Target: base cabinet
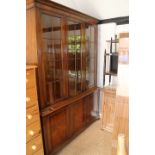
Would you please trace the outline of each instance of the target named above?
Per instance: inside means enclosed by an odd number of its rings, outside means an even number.
[[[82,131],[91,123],[97,118],[99,118],[96,116],[91,114],[95,113],[95,112],[93,108],[94,106],[94,101],[93,103],[94,98],[94,94],[91,94],[75,102],[74,102],[67,106],[61,109],[42,118],[42,125],[43,127],[45,151],[46,155],[50,155],[54,154],[59,150],[70,140],[77,135]]]

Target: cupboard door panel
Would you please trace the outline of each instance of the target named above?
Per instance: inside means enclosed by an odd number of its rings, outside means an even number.
[[[60,112],[59,112],[50,118],[50,125],[52,130],[51,131],[51,140],[54,148],[58,147],[59,145],[63,143],[67,136],[67,113],[65,108],[64,110],[63,110]]]
[[[96,109],[97,111],[98,106],[96,101],[94,97],[94,94],[90,94],[92,95],[88,95],[88,96],[84,98],[84,106],[85,118],[85,122],[87,126],[89,124],[98,117],[97,113]]]
[[[43,119],[44,136],[46,152],[46,154],[49,154],[56,150],[59,147],[64,143],[67,137],[68,133],[68,129],[69,125],[68,120],[68,110],[65,108],[64,108],[54,113],[56,114],[51,114],[51,117],[50,115]]]
[[[73,124],[72,134],[73,132],[73,134],[77,132],[83,128],[84,126],[84,109],[82,100],[81,100],[77,102],[72,105],[71,112],[71,116]]]

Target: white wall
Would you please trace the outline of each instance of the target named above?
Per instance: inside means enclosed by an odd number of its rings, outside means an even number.
[[[101,20],[111,18],[123,16],[128,16],[129,14],[129,0],[50,0],[59,3],[66,6],[84,13],[97,18]]]
[[[120,25],[116,25],[116,23],[109,23],[107,24],[102,24],[98,25],[98,59],[97,64],[98,62],[97,71],[97,86],[99,87],[103,87],[103,79],[104,73],[103,75],[104,59],[104,53],[105,49],[107,49],[108,48],[106,40],[109,40],[112,36],[114,39],[115,33],[119,38],[119,33],[124,32],[129,32],[129,24]],[[103,98],[101,91],[100,93],[99,106],[99,111],[101,117],[102,113],[101,115],[102,112],[102,96]],[[112,77],[112,81],[115,85],[117,82],[117,77]],[[108,85],[108,77],[106,77],[106,82]]]
[[[129,64],[127,63],[125,64],[120,63],[120,62],[119,60],[118,66],[118,78],[117,95],[124,96],[129,96],[128,88],[129,86],[128,87],[129,83]],[[119,52],[121,53],[120,57],[123,56],[123,57],[127,56],[128,58],[129,50],[129,38],[120,38],[119,45]],[[126,59],[127,61],[128,62],[128,59]],[[118,59],[120,60],[122,59]]]
[[[98,25],[98,52],[97,69],[97,86],[99,87],[103,87],[103,74],[104,58],[104,52],[106,48],[107,50],[107,45],[106,40],[109,40],[109,38],[114,37],[115,33],[116,25],[115,23],[110,23],[108,24],[102,24]],[[100,117],[103,117],[101,116],[102,110],[101,110],[102,108],[102,92],[100,92],[99,105],[99,109]]]
[[[108,53],[108,48],[107,50],[108,45],[106,41],[107,40],[109,40],[112,36],[114,39],[116,28],[116,23],[109,23],[107,24],[102,24],[98,25],[98,59],[97,63],[98,61],[97,75],[98,79],[97,77],[97,83],[98,87],[103,87],[103,74],[104,58],[104,52],[106,48]]]
[[[123,25],[117,25],[116,30],[116,34],[119,35],[119,33],[125,32],[129,32],[129,24],[125,24]]]
[[[114,39],[115,33],[119,38],[119,33],[124,32],[129,32],[129,24],[120,25],[116,25],[116,23],[110,23],[106,24],[102,24],[98,25],[98,59],[97,63],[98,61],[97,78],[97,86],[99,87],[103,87],[103,78],[104,74],[103,76],[104,59],[104,52],[106,48],[108,53],[109,50],[108,45],[106,41],[107,40],[109,40],[112,36]],[[114,83],[118,82],[117,81],[117,77],[112,77],[113,84]],[[106,77],[106,83],[108,83],[108,77]]]

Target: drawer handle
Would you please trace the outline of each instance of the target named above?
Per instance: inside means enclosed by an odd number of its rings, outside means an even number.
[[[30,80],[26,78],[26,83]]]
[[[32,130],[30,130],[29,133],[32,137],[34,135],[34,131]]]
[[[32,115],[28,114],[30,115],[27,115],[27,117],[30,121],[32,119]]]
[[[32,150],[36,150],[37,148],[37,146],[36,145],[32,145]]]
[[[26,102],[29,102],[30,101],[30,97],[26,97]]]

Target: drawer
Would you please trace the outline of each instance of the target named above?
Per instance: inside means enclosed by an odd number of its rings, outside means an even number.
[[[35,87],[36,83],[35,76],[35,70],[34,69],[32,70],[27,70],[26,73],[26,88],[30,88]]]
[[[26,127],[26,142],[30,141],[31,140],[35,137],[40,135],[41,131],[40,125],[40,121],[39,120],[37,121],[34,123],[33,123]]]
[[[26,107],[30,107],[35,105],[39,103],[38,102],[37,99],[38,101],[37,97],[36,88],[35,87],[33,88],[27,89],[26,92]]]
[[[33,155],[39,151],[41,149],[42,149],[43,146],[42,141],[41,135],[38,136],[32,140],[27,143],[26,146],[26,155]]]
[[[44,153],[43,148],[39,150],[32,155],[44,155]]]
[[[115,98],[116,98],[116,94],[110,93],[104,93],[104,97]]]
[[[104,96],[115,97],[116,97],[116,91],[114,90],[104,90]]]
[[[39,120],[40,116],[39,115],[39,110],[37,105],[30,108],[27,108],[26,111],[26,125],[29,125],[34,122]]]
[[[116,94],[116,90],[114,89],[104,89],[104,92],[109,93],[111,93]]]

